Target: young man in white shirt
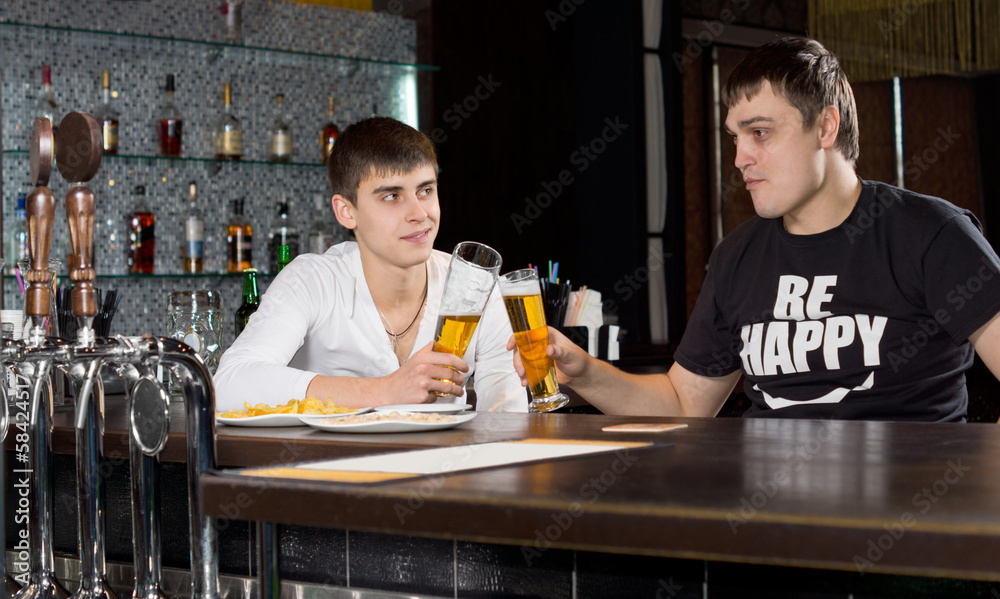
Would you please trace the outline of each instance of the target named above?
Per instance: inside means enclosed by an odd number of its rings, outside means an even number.
[[[271,283],[244,331],[224,354],[215,377],[217,411],[242,408],[243,402],[277,404],[295,398],[313,397],[351,407],[435,402],[464,402],[463,379],[473,374],[478,410],[527,412],[527,398],[511,365],[512,352],[504,347],[511,331],[499,293],[493,293],[464,359],[431,350],[450,255],[432,249],[441,218],[438,199],[436,154],[430,141],[417,130],[388,117],[373,117],[351,125],[339,138],[328,161],[328,174],[333,189],[332,206],[338,222],[355,233],[356,242],[338,244],[322,255],[304,254],[293,260]],[[434,392],[452,394],[440,399]]]

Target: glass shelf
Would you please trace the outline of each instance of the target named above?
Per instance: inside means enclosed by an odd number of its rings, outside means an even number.
[[[241,160],[235,161],[196,157],[169,157],[154,155],[108,154],[104,154],[101,160],[149,160],[166,161],[180,163],[195,163],[220,165],[239,165],[244,164],[248,165],[274,167],[290,167],[324,169],[327,165],[317,162],[304,163],[300,162],[276,162],[261,160]],[[27,150],[19,149],[3,150],[3,156],[28,158],[31,153]]]
[[[440,71],[439,67],[430,65],[392,61],[282,49],[257,46],[239,45],[191,39],[114,31],[108,31],[79,28],[63,27],[7,21],[0,19],[0,27],[17,28],[28,28],[40,30],[78,34],[84,34],[114,38],[126,38],[166,43],[177,43],[214,48],[220,51],[229,50],[307,58],[370,64],[394,67],[405,67],[428,71]]]
[[[130,280],[128,279],[143,280],[172,279],[205,279],[228,278],[242,278],[245,273],[230,273],[199,273],[195,274],[189,273],[126,274],[107,274],[97,273],[96,279],[107,279]],[[257,278],[269,278],[275,276],[271,273],[257,272]]]

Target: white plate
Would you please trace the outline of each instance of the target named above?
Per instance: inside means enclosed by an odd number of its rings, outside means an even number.
[[[352,424],[344,424],[328,423],[324,420],[303,420],[306,424],[319,430],[341,433],[386,433],[413,432],[448,429],[469,421],[476,416],[477,412],[470,412],[465,414],[457,414],[452,416],[456,420],[449,422],[422,422],[385,420]]]
[[[329,415],[315,414],[300,414],[292,413],[272,414],[248,417],[228,418],[216,414],[216,422],[233,426],[256,427],[285,427],[302,426],[306,423],[302,419],[317,418],[336,418],[365,413],[372,410],[369,406],[350,413]]]
[[[472,408],[471,404],[431,403],[425,404],[403,404],[378,406],[373,409],[377,412],[386,412],[390,411],[424,413],[431,413],[452,414],[462,412]]]

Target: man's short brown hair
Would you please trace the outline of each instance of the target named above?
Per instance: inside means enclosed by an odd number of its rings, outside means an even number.
[[[796,107],[802,116],[804,128],[812,127],[823,110],[828,106],[834,106],[840,114],[840,124],[835,146],[854,166],[859,156],[859,138],[856,103],[850,84],[836,57],[817,41],[799,37],[788,37],[770,42],[755,49],[737,65],[729,77],[722,94],[723,101],[729,109],[744,99],[750,100],[759,92],[763,81],[769,82],[774,93]]]
[[[421,166],[429,165],[438,168],[436,153],[432,143],[426,136],[410,126],[389,117],[375,116],[357,122],[349,126],[336,141],[327,163],[328,175],[334,195],[341,195],[349,200],[353,205],[357,206],[357,194],[361,181],[367,176],[385,176],[395,173],[407,173]]]

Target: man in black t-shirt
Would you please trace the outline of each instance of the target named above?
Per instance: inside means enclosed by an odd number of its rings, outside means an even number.
[[[836,58],[816,41],[790,37],[764,45],[747,56],[732,72],[722,96],[729,110],[725,125],[736,146],[735,166],[741,171],[757,215],[728,235],[712,254],[704,286],[667,375],[630,375],[594,359],[551,329],[549,353],[556,361],[561,380],[608,414],[715,416],[742,374],[751,404],[748,416],[768,417],[944,421],[964,421],[968,402],[964,373],[972,364],[973,348],[996,376],[1000,371],[1000,260],[982,235],[975,216],[942,200],[859,179],[854,169],[858,154],[858,126],[853,92]]]

